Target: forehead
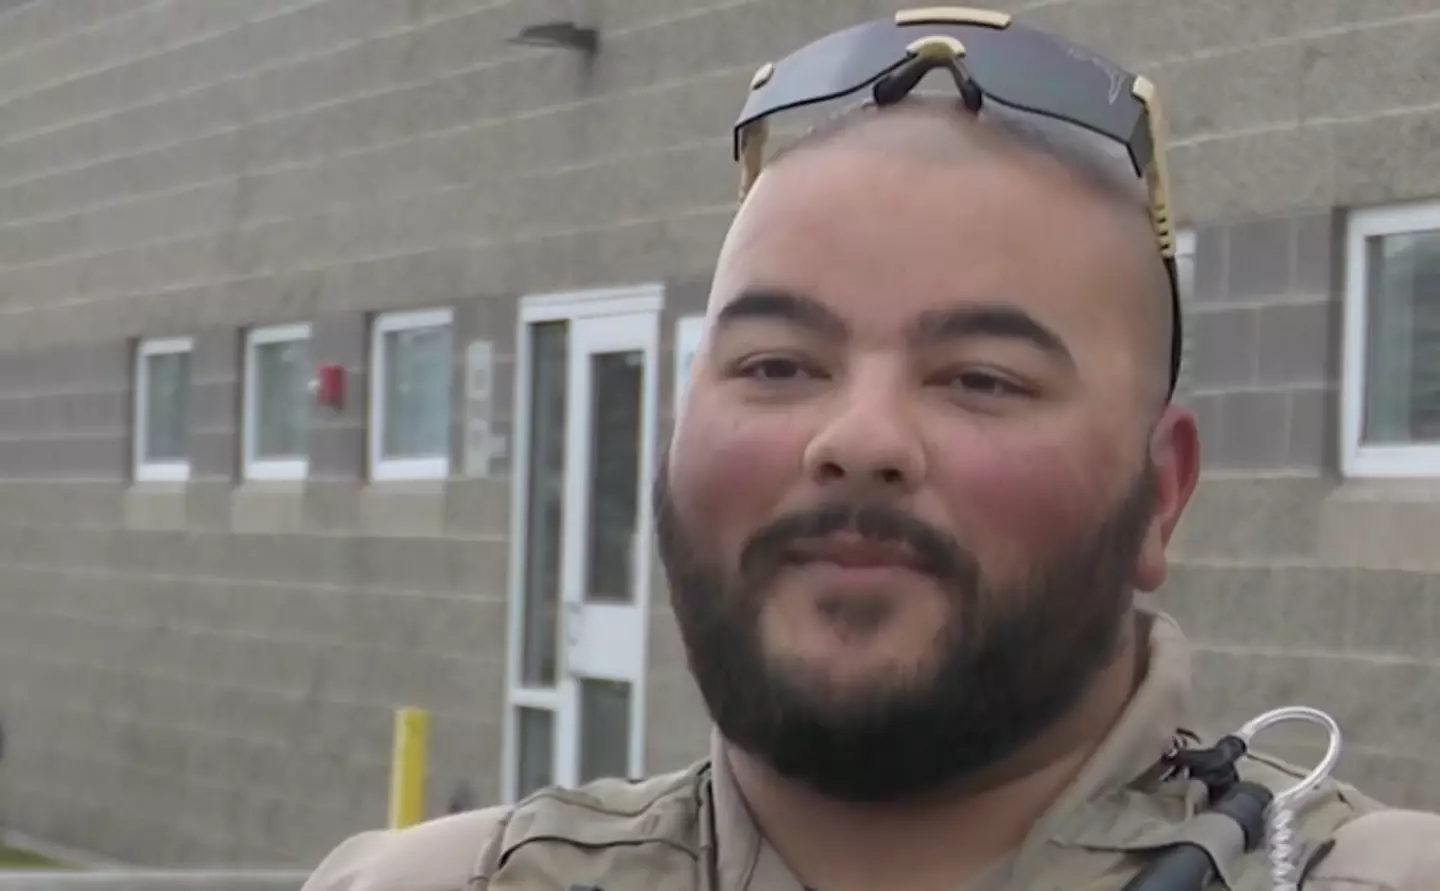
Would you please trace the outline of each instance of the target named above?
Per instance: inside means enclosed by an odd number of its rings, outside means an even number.
[[[1145,272],[1137,267],[1137,240],[1148,234],[1090,186],[1049,158],[1002,152],[980,143],[949,152],[911,151],[916,144],[898,145],[876,128],[880,136],[810,146],[787,156],[763,175],[735,221],[719,262],[714,300],[721,305],[747,286],[780,286],[823,301],[857,322],[876,323],[947,304],[975,301],[1010,303],[1035,314],[1059,317],[1123,306]]]

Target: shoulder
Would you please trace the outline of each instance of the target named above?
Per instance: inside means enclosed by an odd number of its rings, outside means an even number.
[[[708,762],[698,762],[687,769],[635,781],[602,778],[575,789],[551,787],[536,792],[516,805],[499,806],[443,817],[404,830],[367,832],[352,836],[329,853],[308,879],[301,891],[464,891],[476,873],[487,868],[481,855],[507,853],[538,839],[567,839],[595,849],[653,838],[686,839],[696,831],[699,783],[708,771]]]
[[[329,853],[304,884],[303,891],[461,891],[467,884],[483,848],[498,829],[512,808],[499,806],[439,818],[402,830],[364,832],[350,837]]]
[[[1306,853],[1304,891],[1432,891],[1440,871],[1440,814],[1392,808],[1349,785],[1331,780],[1325,782],[1297,813],[1300,840]],[[1279,791],[1306,772],[1281,760],[1261,755],[1250,758],[1254,777]]]
[[[1355,786],[1330,777],[1322,781],[1315,790],[1306,796],[1296,815],[1300,824],[1327,837],[1339,827],[1367,814],[1389,810],[1384,803],[1368,795]],[[1238,768],[1242,778],[1259,783],[1278,795],[1293,788],[1309,775],[1311,767],[1302,767],[1263,752],[1251,751],[1244,756]]]
[[[1359,891],[1363,889],[1384,889],[1388,891],[1428,891],[1435,887],[1435,877],[1440,874],[1440,814],[1406,810],[1381,810],[1362,815],[1342,826],[1332,835],[1332,843],[1318,853],[1303,886],[1309,891]]]

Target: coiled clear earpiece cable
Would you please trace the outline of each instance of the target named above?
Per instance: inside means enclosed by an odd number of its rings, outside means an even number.
[[[1319,725],[1326,730],[1329,738],[1326,753],[1317,766],[1306,776],[1290,788],[1276,794],[1267,812],[1266,845],[1273,891],[1299,891],[1299,877],[1300,867],[1294,827],[1296,812],[1301,802],[1329,777],[1339,758],[1342,744],[1342,735],[1337,722],[1329,715],[1317,709],[1301,706],[1291,706],[1273,710],[1256,717],[1239,730],[1237,734],[1249,748],[1253,738],[1267,728],[1286,721],[1300,721]]]

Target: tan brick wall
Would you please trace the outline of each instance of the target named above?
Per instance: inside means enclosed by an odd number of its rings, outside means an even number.
[[[390,707],[411,700],[437,708],[435,798],[466,777],[484,799],[497,795],[508,488],[505,465],[493,477],[430,489],[361,486],[361,417],[328,417],[311,442],[316,480],[302,488],[235,486],[236,329],[251,324],[314,319],[317,351],[347,366],[356,393],[364,386],[363,312],[458,303],[466,331],[495,339],[507,382],[517,293],[660,280],[683,282],[672,302],[697,305],[736,193],[727,131],[752,70],[819,34],[899,5],[878,0],[610,0],[540,4],[453,0],[224,0],[184,3],[39,0],[0,11],[0,710],[12,745],[0,772],[2,816],[40,835],[134,859],[167,862],[309,862],[343,834],[382,820]],[[1425,530],[1436,528],[1429,494],[1329,483],[1336,353],[1296,331],[1335,332],[1326,215],[1331,207],[1439,192],[1440,0],[1040,0],[997,4],[1086,40],[1153,75],[1168,93],[1181,222],[1198,225],[1196,407],[1205,423],[1211,475],[1182,539],[1183,564],[1165,598],[1196,630],[1205,706],[1224,719],[1295,696],[1335,707],[1356,737],[1350,774],[1398,797],[1440,805],[1439,770],[1410,714],[1435,715],[1436,629]],[[128,486],[128,338],[165,332],[197,335],[198,480],[181,491]],[[676,765],[700,751],[705,731],[663,597],[652,627],[650,766]],[[574,8],[603,29],[603,51],[589,72],[573,56],[506,45],[519,26]]]

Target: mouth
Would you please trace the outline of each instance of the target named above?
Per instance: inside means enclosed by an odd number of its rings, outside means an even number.
[[[801,542],[786,551],[787,562],[795,565],[824,564],[848,570],[909,570],[915,572],[924,572],[923,564],[912,551],[899,543],[877,541],[856,535],[837,535]]]

